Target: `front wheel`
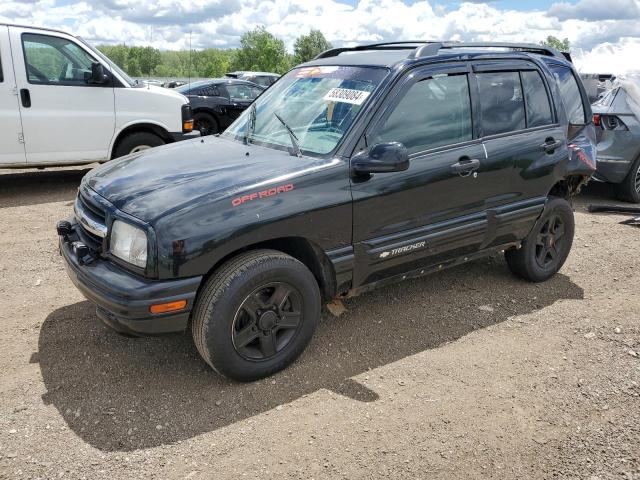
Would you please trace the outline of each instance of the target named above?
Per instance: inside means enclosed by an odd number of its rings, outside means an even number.
[[[568,202],[563,198],[552,197],[548,202],[542,215],[536,225],[523,242],[520,249],[506,250],[505,255],[507,263],[512,272],[525,279],[534,282],[539,282],[547,280],[560,270],[569,255],[573,241],[575,226],[573,210]]]
[[[136,132],[129,134],[120,140],[114,152],[113,158],[117,158],[123,156],[135,153],[158,146],[164,145],[165,143],[163,139],[153,133],[141,131],[142,132]]]
[[[220,374],[239,381],[251,381],[268,376],[286,367],[300,355],[310,340],[319,321],[321,302],[318,285],[313,275],[304,264],[286,254],[272,250],[258,250],[242,254],[223,265],[206,283],[198,297],[193,314],[192,332],[195,345],[203,359]]]
[[[213,135],[219,132],[218,124],[216,120],[212,115],[205,113],[199,113],[194,114],[194,119],[195,129],[200,131],[201,136]]]

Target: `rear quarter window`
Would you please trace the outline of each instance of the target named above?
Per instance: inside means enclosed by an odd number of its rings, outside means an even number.
[[[550,64],[549,67],[554,77],[559,88],[563,104],[566,111],[567,117],[570,124],[579,125],[586,123],[586,117],[582,98],[577,81],[571,69],[565,66]]]

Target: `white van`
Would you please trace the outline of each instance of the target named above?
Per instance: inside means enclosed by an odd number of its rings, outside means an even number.
[[[0,167],[36,167],[101,162],[140,150],[200,135],[198,131],[192,131],[193,123],[188,99],[176,91],[137,83],[99,51],[81,39],[60,31],[0,23]]]

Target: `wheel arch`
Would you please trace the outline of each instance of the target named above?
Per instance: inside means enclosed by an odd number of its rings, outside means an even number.
[[[221,265],[240,254],[251,250],[268,249],[276,250],[291,256],[305,265],[315,277],[319,287],[322,299],[328,301],[335,297],[336,293],[336,277],[334,268],[332,263],[324,251],[317,245],[313,242],[303,237],[299,237],[292,236],[272,239],[248,245],[233,251],[216,262],[205,275],[201,284],[204,285],[207,279],[217,271]]]
[[[555,183],[548,192],[548,197],[558,197],[563,198],[569,201],[574,196],[578,194],[583,186],[589,181],[589,178],[582,175],[570,175]]]
[[[120,131],[116,137],[110,149],[109,158],[112,159],[114,154],[117,149],[120,142],[127,136],[133,133],[142,132],[151,133],[161,138],[165,143],[169,143],[173,142],[173,139],[167,130],[162,126],[157,124],[145,122],[146,123],[136,123],[127,126]]]

